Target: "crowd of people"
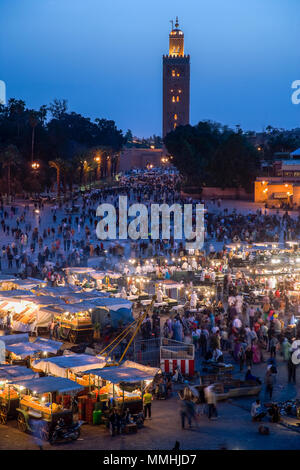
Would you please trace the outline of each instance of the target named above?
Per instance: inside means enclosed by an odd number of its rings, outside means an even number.
[[[180,192],[180,176],[174,171],[133,173],[123,176],[115,187],[74,194],[68,202],[49,203],[41,200],[33,202],[5,204],[0,200],[0,222],[2,229],[2,249],[0,253],[0,270],[17,274],[23,277],[34,277],[44,279],[52,286],[64,283],[63,267],[72,266],[87,266],[89,259],[97,258],[98,266],[109,266],[126,276],[132,272],[133,266],[135,275],[153,275],[157,279],[170,279],[179,271],[187,271],[191,274],[184,283],[184,289],[188,289],[182,311],[163,318],[158,312],[146,316],[141,331],[143,339],[163,337],[195,346],[196,356],[204,361],[223,362],[229,358],[237,364],[240,372],[245,374],[245,380],[264,381],[268,397],[272,400],[277,371],[276,362],[279,354],[286,363],[288,382],[296,383],[296,366],[292,360],[293,349],[292,342],[299,334],[295,318],[299,311],[299,304],[288,295],[288,275],[279,283],[269,278],[263,281],[247,274],[245,269],[232,269],[232,251],[226,246],[231,242],[283,242],[297,240],[300,233],[300,217],[286,213],[270,214],[262,208],[243,214],[234,209],[231,213],[218,202],[211,201],[205,214],[205,246],[195,257],[189,257],[183,241],[176,240],[171,236],[170,240],[142,240],[125,243],[98,240],[96,234],[98,219],[96,215],[97,206],[103,202],[110,202],[118,211],[118,197],[125,194],[130,202],[142,202],[149,206],[152,202],[185,204],[193,202],[192,198],[183,197]],[[193,289],[192,274],[198,272],[200,284],[209,283],[215,290],[209,297],[200,295]],[[187,417],[189,425],[193,417],[189,403],[183,403],[182,420],[183,428]],[[266,363],[265,377],[256,377],[252,372],[255,364]],[[215,412],[213,390],[208,390],[209,413],[212,418]],[[244,251],[241,258],[245,262],[250,262],[250,254]],[[263,290],[263,295],[258,298],[254,293],[256,289]]]

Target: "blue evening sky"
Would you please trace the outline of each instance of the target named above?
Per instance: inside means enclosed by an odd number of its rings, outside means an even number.
[[[300,107],[291,103],[291,83],[300,78],[300,0],[4,0],[0,0],[0,78],[6,82],[8,97],[23,98],[31,108],[49,103],[53,98],[67,98],[70,109],[92,118],[101,117],[115,120],[118,126],[125,131],[130,128],[134,134],[142,137],[161,133],[162,87],[162,55],[168,51],[169,20],[178,15],[180,24],[185,34],[185,51],[191,55],[191,124],[203,119],[210,119],[233,126],[239,124],[245,129],[259,130],[268,125],[291,128],[300,126]]]

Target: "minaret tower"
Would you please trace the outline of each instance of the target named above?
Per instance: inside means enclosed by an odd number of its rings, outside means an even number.
[[[163,56],[163,137],[180,125],[187,125],[190,121],[190,56],[184,54],[184,34],[179,28],[178,17],[176,17],[175,29],[172,22],[172,29],[169,35],[169,54]]]

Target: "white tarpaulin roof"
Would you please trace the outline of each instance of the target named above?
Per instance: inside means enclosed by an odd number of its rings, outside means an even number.
[[[107,297],[109,298],[104,298],[94,299],[90,301],[90,302],[98,307],[105,307],[112,311],[116,311],[123,308],[130,309],[131,309],[132,305],[133,304],[129,301],[125,299],[119,298],[113,298]]]
[[[104,272],[96,271],[94,272],[93,272],[89,275],[94,279],[104,279],[106,276],[112,279],[117,279],[123,276],[121,274],[110,271]]]
[[[117,384],[121,382],[133,383],[138,382],[144,380],[152,380],[156,374],[160,371],[160,369],[142,365],[131,361],[126,361],[119,366],[115,366],[107,367],[101,369],[97,369],[89,370],[89,373],[96,376],[101,377],[101,379]]]
[[[6,381],[11,382],[14,380],[24,379],[29,379],[33,378],[36,374],[33,370],[27,368],[27,367],[22,366],[2,365],[4,366],[0,366],[0,381],[3,380],[8,380]]]
[[[35,354],[43,352],[44,353],[51,353],[56,354],[58,350],[59,350],[63,343],[61,342],[43,338],[38,338],[33,342],[26,341],[24,342],[20,342],[13,344],[7,344],[6,347],[7,350],[22,358],[25,358],[29,356],[33,356]]]
[[[48,377],[35,378],[27,380],[19,380],[14,382],[15,385],[21,386],[38,394],[42,394],[52,392],[58,392],[63,393],[81,391],[84,387],[73,381],[65,378],[48,376]]]
[[[70,267],[63,269],[65,270],[67,274],[83,274],[94,273],[95,271],[95,269],[87,267]]]
[[[3,341],[6,345],[20,343],[29,342],[29,337],[28,333],[23,333],[25,334],[17,334],[0,336],[0,341]]]
[[[34,362],[34,368],[42,371],[45,373],[51,374],[58,377],[66,377],[67,373],[67,370],[71,370],[74,372],[82,372],[90,369],[94,369],[104,367],[106,364],[106,359],[103,357],[92,356],[85,354],[73,354],[69,356],[60,356],[43,360],[39,360]]]
[[[21,299],[26,299],[27,296],[28,298],[28,300],[32,301],[32,299],[34,296],[34,295],[30,290],[12,289],[14,290],[4,291],[0,291],[0,298],[3,299],[12,298],[16,298],[16,301]]]

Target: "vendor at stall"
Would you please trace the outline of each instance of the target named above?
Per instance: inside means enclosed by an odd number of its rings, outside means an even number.
[[[198,297],[196,292],[194,290],[191,295],[190,303],[190,307],[193,309],[196,309],[197,307]]]

